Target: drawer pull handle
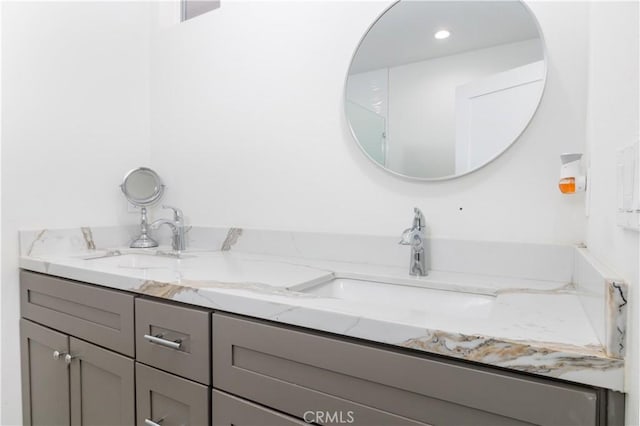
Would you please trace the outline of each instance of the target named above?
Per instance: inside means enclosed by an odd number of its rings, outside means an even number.
[[[154,421],[147,418],[145,418],[144,422],[146,426],[161,426],[160,423],[165,419],[161,419],[157,422],[154,422]]]
[[[150,342],[174,349],[181,349],[182,344],[180,340],[173,341],[165,339],[161,337],[163,335],[158,335],[156,336],[145,334],[144,339]]]

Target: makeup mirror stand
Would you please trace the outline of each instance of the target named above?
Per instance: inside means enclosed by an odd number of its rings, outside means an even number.
[[[149,248],[158,247],[158,242],[150,237],[150,227],[147,212],[147,207],[157,203],[161,198],[164,192],[165,186],[157,173],[151,169],[144,167],[139,167],[128,172],[120,186],[128,201],[133,205],[139,207],[141,212],[140,233],[130,244],[130,248]]]
[[[147,212],[147,207],[141,207],[140,235],[130,244],[130,248],[152,248],[158,246],[158,242],[149,236],[149,228]]]

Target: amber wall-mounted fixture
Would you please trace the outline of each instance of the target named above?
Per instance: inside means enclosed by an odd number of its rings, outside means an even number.
[[[583,192],[586,190],[587,180],[582,171],[581,164],[582,153],[565,153],[560,156],[561,161],[560,178],[558,185],[560,190],[563,194],[573,194],[579,192]]]

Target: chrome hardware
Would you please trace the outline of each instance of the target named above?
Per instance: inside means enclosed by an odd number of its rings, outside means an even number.
[[[157,247],[158,243],[150,236],[147,209],[147,208],[143,206],[139,208],[141,212],[140,232],[139,236],[135,240],[131,242],[130,247],[133,248],[150,248]]]
[[[425,242],[426,238],[425,230],[426,226],[426,221],[424,216],[420,209],[416,207],[414,210],[413,226],[403,231],[400,243],[398,244],[405,245],[410,245],[411,247],[409,274],[413,276],[426,276],[428,273],[426,267]]]
[[[77,357],[67,353],[56,350],[53,352],[52,356],[54,360],[58,360],[62,358],[64,360],[65,364],[70,365],[73,359],[77,358]]]
[[[146,248],[157,247],[158,243],[149,235],[149,228],[147,212],[147,207],[153,205],[160,200],[164,192],[165,187],[159,175],[151,169],[144,167],[139,167],[128,172],[120,186],[125,196],[129,202],[135,206],[140,207],[141,214],[140,233],[130,244],[130,248]]]
[[[175,207],[163,205],[162,208],[173,210],[173,220],[165,219],[158,219],[151,224],[151,229],[157,229],[162,225],[166,225],[170,227],[172,231],[172,249],[176,252],[180,253],[186,249],[185,227],[184,224],[183,214],[181,210]]]
[[[162,205],[162,208],[165,209],[170,209],[173,211],[174,215],[174,221],[176,221],[177,222],[182,220],[183,218],[183,213],[181,209],[172,206],[166,205]]]
[[[181,340],[172,341],[163,338],[161,334],[155,336],[151,335],[145,334],[144,339],[150,342],[174,349],[181,349],[182,344]]]
[[[70,365],[73,359],[78,358],[75,356],[73,356],[69,354],[65,354],[64,358],[64,362],[68,365]]]
[[[154,421],[147,418],[145,418],[144,423],[145,425],[150,426],[160,426],[164,419],[161,419],[157,421],[159,422],[154,422]]]

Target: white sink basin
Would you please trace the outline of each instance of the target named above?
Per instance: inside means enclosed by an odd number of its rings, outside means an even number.
[[[389,283],[341,278],[337,278],[330,281],[298,291],[322,297],[334,298],[373,305],[378,305],[382,308],[390,307],[436,314],[468,318],[485,318],[489,316],[495,300],[494,296],[472,293],[432,289]]]

